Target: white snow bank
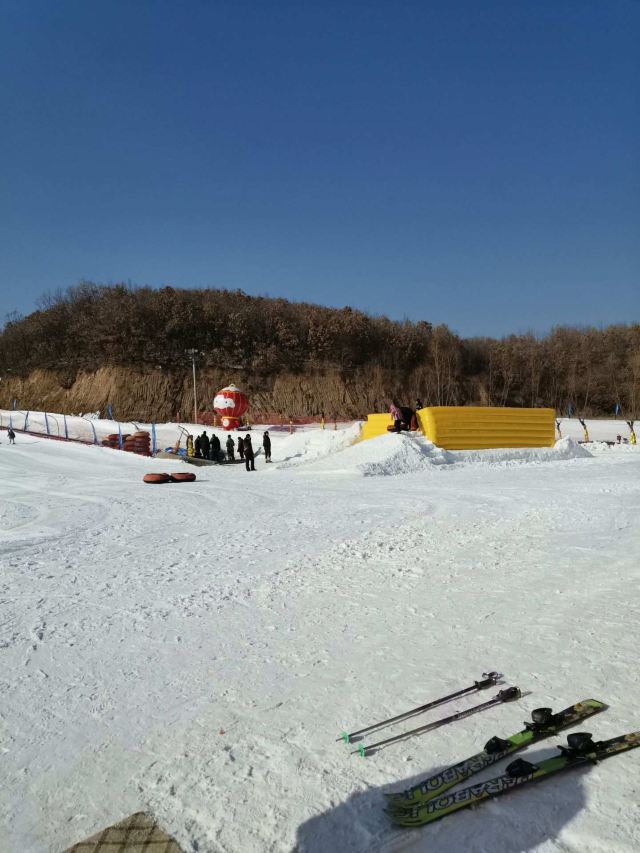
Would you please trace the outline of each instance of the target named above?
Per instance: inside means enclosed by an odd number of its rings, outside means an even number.
[[[591,453],[572,438],[558,440],[553,448],[513,448],[460,451],[449,451],[450,463],[455,463],[475,466],[480,465],[499,467],[514,465],[561,461],[592,457]]]
[[[318,461],[312,461],[306,466],[309,470],[335,473],[358,474],[365,476],[388,476],[416,472],[447,463],[447,452],[437,447],[422,437],[412,437],[401,434],[390,433],[366,441],[360,442]]]
[[[457,466],[464,465],[502,467],[510,465],[534,464],[592,457],[590,452],[570,438],[559,440],[553,448],[516,448],[464,451],[448,451],[438,447],[424,437],[390,433],[341,449],[337,444],[320,459],[301,453],[294,464],[307,470],[367,476],[389,476],[420,472],[444,466]]]
[[[596,454],[613,452],[618,453],[633,453],[638,452],[638,445],[633,445],[629,443],[613,444],[602,441],[593,441],[591,442],[585,443],[581,446],[588,450],[592,455]]]
[[[592,455],[587,448],[580,444],[570,436],[557,441],[553,449],[554,454],[563,459],[588,458]]]
[[[280,441],[278,451],[282,460],[276,467],[280,469],[285,469],[295,467],[327,457],[352,445],[359,435],[361,427],[360,421],[344,429],[336,430],[317,429],[313,430],[296,431]]]

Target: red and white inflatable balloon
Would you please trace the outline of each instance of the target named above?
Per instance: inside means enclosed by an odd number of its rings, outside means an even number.
[[[224,388],[217,393],[213,402],[213,407],[216,413],[220,416],[223,428],[228,431],[232,430],[240,425],[242,416],[246,411],[248,407],[248,398],[238,387],[232,384]]]

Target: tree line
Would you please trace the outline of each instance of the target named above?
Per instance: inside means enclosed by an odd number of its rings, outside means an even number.
[[[241,291],[132,288],[124,285],[103,286],[87,282],[43,298],[36,311],[24,317],[9,316],[0,333],[0,372],[12,376],[26,376],[36,369],[52,370],[72,381],[77,373],[111,365],[184,372],[188,363],[187,350],[196,349],[199,366],[232,371],[255,380],[286,374],[334,372],[362,376],[374,369],[383,376],[390,393],[418,393],[427,405],[550,406],[560,412],[588,416],[613,414],[617,406],[628,417],[638,417],[640,405],[640,324],[614,325],[603,329],[558,327],[545,336],[513,335],[503,338],[460,338],[446,326],[425,322],[393,321],[383,316],[371,316],[349,307],[337,309],[267,297],[252,297]]]

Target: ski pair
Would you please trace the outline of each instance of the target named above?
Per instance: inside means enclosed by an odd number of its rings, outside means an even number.
[[[522,730],[507,738],[492,737],[487,743],[482,751],[430,777],[426,778],[403,792],[386,794],[390,811],[402,811],[414,806],[426,803],[473,775],[496,763],[505,757],[534,743],[557,733],[584,720],[608,707],[597,699],[585,699],[553,715],[551,708],[541,708],[533,710],[530,722],[525,722]]]
[[[455,792],[443,794],[420,805],[416,805],[402,811],[386,810],[393,822],[402,826],[421,826],[438,820],[456,811],[476,805],[484,801],[507,793],[515,788],[534,781],[539,781],[566,770],[586,766],[640,746],[640,730],[595,743],[589,733],[573,733],[569,735],[567,747],[559,747],[559,754],[535,764],[519,758],[508,765],[504,774],[491,780],[473,785]]]

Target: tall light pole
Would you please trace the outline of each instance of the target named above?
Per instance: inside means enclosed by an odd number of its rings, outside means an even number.
[[[193,378],[194,404],[194,423],[198,425],[197,408],[196,376],[195,359],[198,353],[198,349],[190,349],[185,352],[192,358]]]

